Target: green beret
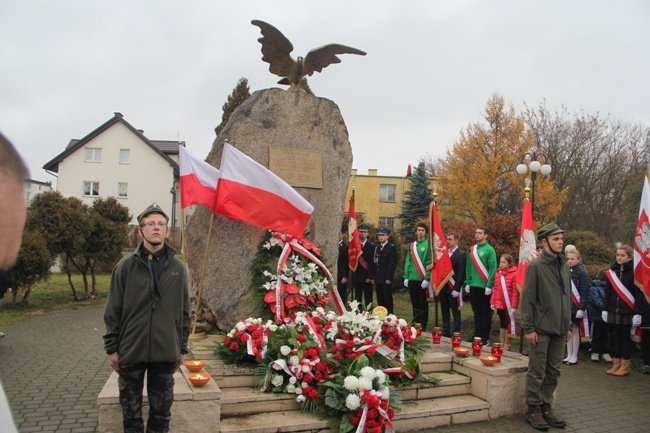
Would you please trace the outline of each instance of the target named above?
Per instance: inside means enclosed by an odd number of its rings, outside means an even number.
[[[564,229],[563,231],[556,223],[548,223],[540,228],[537,233],[537,239],[541,240],[546,238],[552,235],[560,233],[564,233]]]
[[[153,203],[145,209],[137,218],[139,224],[140,224],[143,218],[152,213],[156,213],[160,214],[165,217],[166,220],[169,221],[169,217],[167,215],[157,203]]]

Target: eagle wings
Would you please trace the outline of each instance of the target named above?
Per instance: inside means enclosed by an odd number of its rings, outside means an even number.
[[[337,44],[329,44],[313,49],[304,57],[298,57],[295,61],[290,54],[293,50],[293,45],[280,31],[268,23],[258,20],[252,20],[252,24],[260,28],[262,37],[258,39],[262,46],[262,60],[270,64],[269,71],[274,74],[284,78],[277,83],[290,85],[290,89],[298,89],[303,76],[310,76],[331,64],[342,62],[337,55],[346,54],[366,55],[365,51],[343,45]]]

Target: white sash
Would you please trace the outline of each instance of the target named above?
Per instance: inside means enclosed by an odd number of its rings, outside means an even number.
[[[514,314],[514,310],[511,306],[511,303],[506,285],[505,279],[503,275],[501,275],[500,278],[501,285],[506,307],[506,310],[509,316],[508,331],[511,334],[516,334]]]
[[[489,278],[489,274],[485,266],[480,259],[478,252],[478,247],[479,246],[475,245],[470,248],[471,256],[474,265],[478,272],[482,280],[487,284]]]

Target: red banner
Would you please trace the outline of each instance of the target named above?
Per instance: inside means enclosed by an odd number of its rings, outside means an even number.
[[[354,194],[350,197],[349,208],[348,235],[349,236],[348,245],[348,259],[349,267],[353,272],[356,271],[362,251],[360,242],[357,219],[354,204]]]
[[[446,239],[442,229],[435,202],[432,202],[430,208],[431,235],[430,240],[432,252],[431,284],[436,296],[453,275],[454,273],[451,261],[446,243]]]
[[[644,178],[644,183],[637,226],[634,239],[634,277],[635,283],[642,291],[650,302],[650,186],[648,178],[650,174],[649,172]]]
[[[536,239],[531,204],[529,200],[525,198],[522,215],[522,219],[520,237],[519,259],[517,271],[516,283],[517,289],[521,292],[523,288],[525,274],[528,264],[537,256],[536,247]]]

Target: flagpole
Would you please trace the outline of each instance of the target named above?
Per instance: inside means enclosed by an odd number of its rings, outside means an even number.
[[[432,270],[435,265],[436,252],[435,249],[436,248],[434,240],[434,226],[435,222],[433,219],[433,211],[432,213],[433,206],[436,206],[437,193],[437,189],[438,188],[434,187],[433,196],[433,200],[430,206],[429,214],[430,216],[430,226],[429,230],[430,238],[430,245],[432,257]],[[439,316],[438,312],[439,308],[439,296],[435,293],[437,288],[433,287],[434,299],[434,326],[437,327],[439,326]],[[433,278],[431,278],[430,284],[433,284]]]
[[[196,333],[196,328],[198,317],[201,299],[206,266],[211,236],[211,234],[214,218],[214,213],[211,213],[211,216],[206,244],[201,272],[198,292],[197,297],[196,310],[191,333],[189,338],[192,340],[201,340],[207,338],[207,335],[203,332]]]

